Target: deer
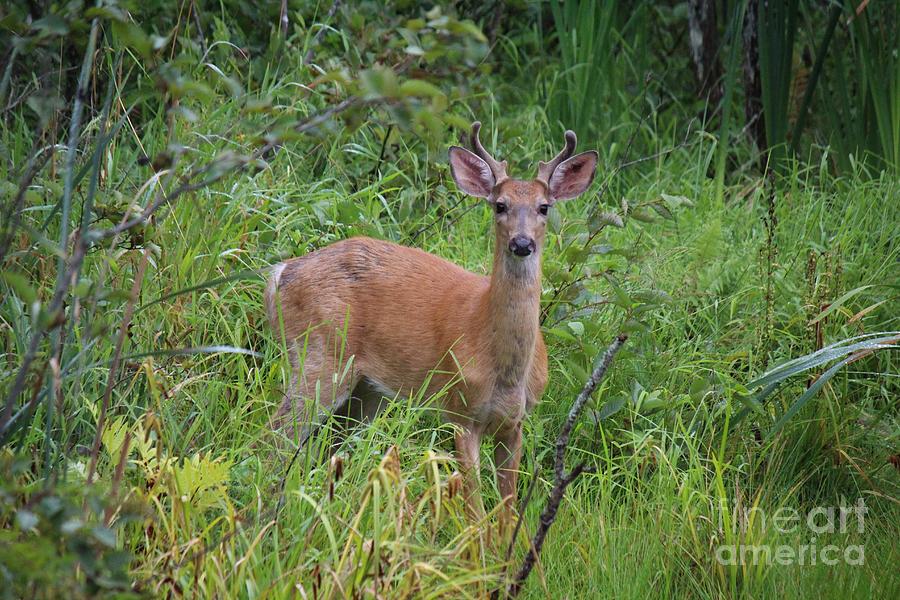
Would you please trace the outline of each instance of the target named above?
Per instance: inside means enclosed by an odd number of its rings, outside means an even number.
[[[486,201],[494,215],[494,250],[490,276],[476,274],[420,249],[365,237],[349,238],[272,266],[266,287],[265,305],[272,328],[280,333],[289,353],[292,376],[273,426],[294,434],[303,425],[302,445],[317,417],[307,408],[315,405],[320,419],[332,413],[370,422],[378,413],[384,399],[425,390],[424,398],[439,394],[442,419],[454,425],[455,458],[459,468],[465,505],[472,518],[484,517],[480,486],[480,451],[483,438],[493,438],[497,488],[505,511],[514,512],[524,419],[542,397],[548,381],[547,351],[540,329],[541,265],[548,215],[556,203],[580,196],[592,183],[599,159],[596,150],[574,155],[577,140],[574,131],[566,130],[564,148],[547,163],[540,161],[534,180],[513,179],[507,175],[507,161],[498,161],[485,150],[479,138],[481,122],[471,124],[471,150],[451,145],[448,154],[452,178],[461,192]]]

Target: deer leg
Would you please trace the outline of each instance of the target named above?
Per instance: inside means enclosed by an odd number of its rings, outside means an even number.
[[[338,362],[327,357],[325,340],[310,336],[304,349],[298,339],[293,342],[290,351],[292,374],[290,385],[282,403],[275,417],[275,427],[283,429],[287,437],[294,437],[300,446],[304,445],[315,431],[336,411],[347,403],[353,383],[350,377],[341,378],[335,374],[344,372]]]
[[[517,483],[521,451],[522,423],[518,422],[503,427],[495,433],[494,438],[495,443],[494,458],[498,488],[503,506],[500,513],[501,524],[501,531],[511,531],[510,527],[516,509]]]
[[[456,456],[463,479],[463,496],[470,518],[474,521],[480,521],[484,516],[484,508],[480,492],[480,459],[481,433],[468,426],[463,425],[458,427],[455,437]]]

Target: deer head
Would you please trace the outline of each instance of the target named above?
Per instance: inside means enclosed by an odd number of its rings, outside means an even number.
[[[511,179],[507,174],[507,162],[494,159],[481,144],[479,137],[481,122],[472,123],[471,138],[472,151],[456,146],[449,148],[451,172],[458,187],[469,195],[486,199],[495,213],[495,234],[498,248],[503,248],[512,256],[522,260],[532,255],[539,256],[542,249],[545,235],[547,215],[556,202],[575,198],[584,192],[592,182],[598,161],[598,152],[588,151],[573,156],[577,141],[575,133],[570,130],[565,132],[565,147],[549,162],[539,162],[537,178],[530,180]]]

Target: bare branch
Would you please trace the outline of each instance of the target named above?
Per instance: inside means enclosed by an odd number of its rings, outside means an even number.
[[[620,334],[608,347],[600,363],[594,370],[573,404],[557,440],[555,462],[555,474],[558,481],[566,478],[564,467],[564,455],[569,443],[571,433],[592,394],[605,375],[615,355],[628,338],[627,334]]]
[[[628,338],[627,334],[620,334],[608,347],[599,364],[594,370],[573,404],[557,440],[554,470],[555,471],[554,484],[547,504],[541,515],[539,525],[531,542],[531,547],[513,581],[506,590],[507,597],[511,598],[517,596],[538,559],[547,534],[556,517],[567,487],[584,472],[591,470],[583,461],[566,474],[564,466],[565,451],[568,447],[572,430],[587,404],[587,402],[605,375],[616,354]]]
[[[303,60],[303,64],[307,65],[311,63],[314,57],[316,47],[319,43],[326,30],[326,26],[322,24],[314,37],[310,42],[307,52]],[[340,5],[340,0],[334,0],[324,20],[329,20],[333,18]],[[287,16],[285,10],[283,25],[286,37],[287,20]]]
[[[118,374],[121,355],[134,310],[142,285],[150,251],[145,248],[135,276],[128,302],[125,309],[108,375],[107,383],[102,400],[100,411],[92,448],[87,477],[87,484],[91,485],[98,460],[100,444],[113,387]]]
[[[57,146],[48,146],[35,151],[29,160],[15,196],[9,205],[7,210],[3,217],[3,224],[0,232],[0,264],[3,263],[19,222],[24,205],[25,196],[35,177],[49,160],[53,153],[47,150],[55,150]],[[36,137],[35,146],[41,136],[41,131]]]

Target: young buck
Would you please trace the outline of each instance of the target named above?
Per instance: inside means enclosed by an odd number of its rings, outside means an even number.
[[[493,269],[490,277],[477,275],[421,250],[363,237],[351,238],[274,266],[266,289],[266,304],[272,326],[286,339],[293,371],[291,384],[277,416],[278,424],[293,430],[300,420],[308,437],[313,415],[304,410],[304,402],[318,403],[319,416],[333,412],[368,420],[376,414],[384,395],[445,392],[441,407],[444,418],[457,425],[455,445],[469,511],[475,517],[484,513],[479,488],[479,459],[482,437],[493,436],[499,490],[508,510],[515,502],[523,419],[539,400],[547,383],[547,354],[539,327],[541,284],[541,257],[548,213],[556,202],[580,196],[592,182],[599,156],[593,150],[573,156],[577,138],[571,130],[565,133],[565,148],[548,163],[540,162],[535,180],[518,180],[507,177],[507,162],[494,159],[479,142],[480,122],[474,122],[471,133],[472,151],[454,146],[448,150],[452,174],[457,186],[468,195],[486,199],[495,216]]]

